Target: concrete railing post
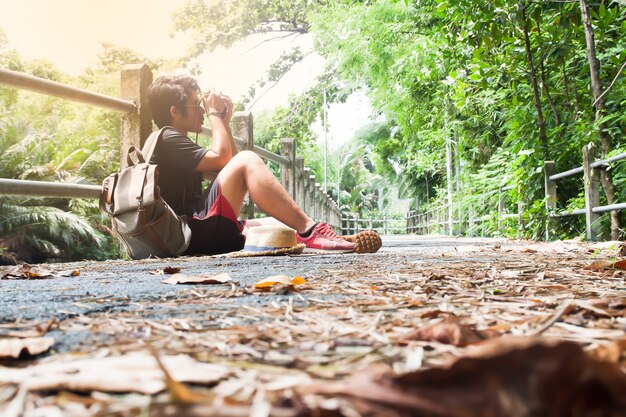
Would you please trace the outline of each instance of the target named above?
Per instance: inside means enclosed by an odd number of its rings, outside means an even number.
[[[523,191],[521,186],[518,186],[517,194],[518,196],[518,202],[517,206],[518,212],[517,211],[518,223],[518,231],[517,236],[518,238],[522,238],[523,228],[524,227],[523,220],[524,203],[523,202],[522,193]]]
[[[552,228],[554,220],[550,215],[555,212],[557,207],[557,187],[555,181],[550,180],[550,177],[556,173],[554,161],[544,161],[545,183],[545,190],[547,218],[546,229],[546,240],[550,240],[550,231]]]
[[[134,101],[137,107],[136,111],[122,114],[120,146],[120,163],[121,167],[127,166],[126,155],[127,151],[130,146],[141,147],[149,135],[152,131],[152,118],[150,110],[147,104],[147,95],[148,89],[153,80],[152,72],[147,64],[133,64],[124,66],[121,72],[121,98]]]
[[[235,112],[231,121],[232,127],[233,135],[239,137],[244,141],[243,150],[247,150],[254,151],[254,145],[253,122],[253,115],[249,112]],[[245,219],[250,219],[254,218],[254,203],[250,198],[249,193],[243,204],[241,211],[241,217]]]
[[[281,140],[280,151],[281,155],[289,159],[291,164],[287,165],[281,165],[281,182],[291,197],[296,201],[296,168],[295,163],[296,145],[293,138],[283,138]]]
[[[475,227],[475,217],[474,204],[471,204],[472,195],[470,192],[470,202],[468,216],[468,222],[469,236],[471,237],[475,236],[474,225]]]
[[[597,220],[600,218],[600,214],[593,212],[593,208],[600,205],[600,176],[599,169],[590,167],[595,160],[597,148],[593,143],[590,143],[583,147],[583,161],[584,179],[585,201],[586,223],[586,232],[587,240],[592,241],[598,240],[599,235],[598,228],[598,224]]]
[[[317,219],[324,221],[323,204],[322,200],[320,197],[321,192],[322,194],[321,188],[321,184],[316,182],[315,184],[314,182],[313,192],[314,204],[315,208],[314,211],[316,214]]]
[[[503,217],[505,213],[505,201],[503,193],[503,187],[502,183],[499,187],[498,192],[498,196],[497,227],[498,233],[501,234],[501,229],[502,225]]]
[[[295,171],[296,175],[295,186],[295,200],[299,207],[305,210],[304,189],[304,161],[302,157],[295,157]]]

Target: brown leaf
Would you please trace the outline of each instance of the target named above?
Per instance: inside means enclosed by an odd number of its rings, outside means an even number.
[[[626,307],[626,297],[606,297],[586,301],[585,303],[592,307],[603,310],[606,316],[620,316],[624,315]]]
[[[448,319],[417,330],[406,339],[411,340],[434,341],[461,347],[484,340],[488,337],[481,332],[459,323],[453,319]]]
[[[44,279],[51,278],[55,275],[52,271],[25,263],[24,263],[8,269],[8,272],[6,272],[2,275],[1,279]]]
[[[231,277],[226,273],[222,273],[212,276],[188,276],[184,274],[176,273],[170,277],[160,282],[163,283],[172,285],[181,284],[222,284],[232,281]]]
[[[160,368],[164,375],[167,388],[171,397],[176,403],[185,404],[209,403],[214,399],[212,398],[195,392],[186,387],[184,383],[175,380],[165,366],[157,353],[153,350],[152,354],[156,361],[159,368]]]
[[[595,260],[590,264],[584,267],[584,269],[591,270],[597,270],[610,269],[614,267],[614,262],[610,260]]]
[[[166,274],[176,274],[180,272],[181,270],[181,268],[177,267],[168,267],[170,266],[163,268],[163,273]]]
[[[622,339],[608,342],[608,343],[600,345],[593,349],[589,351],[590,355],[597,360],[610,362],[618,364],[620,360],[622,355],[626,350],[626,338]]]
[[[31,337],[29,338],[18,338],[0,339],[0,358],[18,358],[23,354],[34,356],[47,351],[55,342],[54,338],[50,337]]]
[[[11,331],[6,334],[11,337],[26,338],[35,338],[44,336],[53,326],[58,324],[58,320],[53,316],[43,327],[40,324],[36,325],[34,329],[29,330],[15,331]]]
[[[254,285],[255,289],[260,289],[264,290],[269,289],[275,285],[279,284],[294,287],[298,285],[306,284],[306,280],[302,277],[298,276],[291,278],[285,275],[273,275],[275,276],[270,276],[258,282]]]
[[[153,394],[163,391],[166,387],[165,376],[154,358],[149,352],[133,352],[121,356],[85,358],[75,358],[36,364],[23,368],[0,368],[0,386],[4,383],[19,384],[31,391],[54,391],[69,390],[83,392],[98,391],[114,393],[135,392],[146,394]],[[202,384],[213,384],[233,374],[230,368],[222,365],[199,362],[187,355],[181,354],[173,356],[161,356],[160,359],[175,381]]]
[[[352,399],[353,404],[364,403],[371,406],[384,407],[388,415],[402,416],[435,415],[442,417],[462,416],[466,417],[527,415],[557,416],[576,415],[623,415],[626,408],[626,376],[617,364],[596,361],[585,353],[580,346],[572,342],[552,341],[535,338],[509,338],[490,342],[473,356],[460,358],[449,367],[420,370],[397,376],[385,374],[381,376],[374,370],[356,375],[344,383],[327,383],[311,386],[302,391],[334,396],[345,395]]]

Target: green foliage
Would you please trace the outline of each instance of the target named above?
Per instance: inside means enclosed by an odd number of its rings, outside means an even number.
[[[579,2],[535,2],[503,0],[481,3],[464,0],[405,2],[380,0],[365,3],[347,2],[326,5],[312,19],[311,31],[316,35],[317,50],[335,65],[338,76],[366,86],[374,107],[386,116],[388,135],[374,136],[371,142],[380,171],[390,178],[397,175],[403,195],[412,197],[418,206],[445,204],[447,199],[446,142],[455,145],[461,188],[453,194],[461,216],[466,218],[470,207],[476,208],[476,196],[491,193],[502,183],[515,187],[510,193],[509,212],[515,212],[518,202],[524,207],[522,232],[509,220],[498,224],[493,197],[483,198],[480,205],[490,208],[481,215],[486,219],[481,228],[487,232],[537,238],[545,235],[546,214],[543,202],[543,161],[554,159],[558,172],[582,165],[581,147],[591,141],[597,141],[601,121],[615,148],[622,148],[626,116],[623,97],[626,85],[624,76],[618,77],[605,98],[606,116],[599,122],[595,120],[584,34]],[[616,1],[589,4],[595,32],[597,56],[601,63],[601,79],[606,89],[626,59],[626,10]],[[574,205],[581,188],[580,178],[559,182],[559,208]],[[557,235],[580,235],[581,217],[564,221]],[[625,176],[622,168],[614,168],[615,185],[623,184]],[[620,191],[620,201],[625,201],[624,191]]]
[[[194,57],[206,52],[213,51],[217,46],[229,47],[239,40],[255,33],[288,32],[299,34],[308,32],[309,28],[308,15],[315,10],[317,4],[308,0],[244,0],[225,2],[217,0],[188,0],[181,10],[174,15],[174,30],[192,33],[192,39],[188,57]]]
[[[120,117],[118,113],[12,88],[0,88],[0,178],[6,178],[78,183],[99,184],[105,176],[119,168],[119,143]],[[96,201],[8,197],[2,196],[0,200],[0,262],[90,259],[103,259],[120,256],[118,245],[106,226],[109,221],[100,214]],[[113,96],[119,96],[119,72],[124,63],[143,62],[143,57],[126,49],[108,45],[101,56],[101,63],[89,69],[81,77],[73,78],[61,73],[50,63],[38,60],[23,62],[18,55],[0,42],[0,61],[14,63],[15,69],[41,77]]]

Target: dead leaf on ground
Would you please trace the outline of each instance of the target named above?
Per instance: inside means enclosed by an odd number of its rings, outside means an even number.
[[[623,256],[626,249],[626,245],[621,241],[606,241],[602,242],[598,242],[594,243],[589,246],[588,251],[594,253],[600,253],[606,256]]]
[[[377,411],[385,410],[387,415],[406,417],[417,415],[458,416],[473,417],[484,416],[487,409],[490,416],[534,415],[623,415],[626,408],[626,376],[617,364],[597,361],[584,352],[580,346],[574,343],[533,338],[511,338],[493,341],[470,357],[464,357],[457,360],[449,367],[430,368],[396,376],[385,374],[381,376],[373,367],[340,383],[323,383],[302,389],[303,393],[314,393],[332,396],[343,395],[348,396],[360,411],[367,410],[367,415],[377,415]]]
[[[485,333],[478,331],[468,326],[464,325],[453,319],[448,319],[417,330],[405,339],[409,340],[432,341],[462,347],[487,339],[489,337]]]
[[[34,266],[24,263],[10,268],[2,275],[1,279],[43,279],[52,278],[55,274],[50,270],[39,267]]]
[[[615,261],[609,260],[595,260],[588,265],[583,268],[583,269],[590,270],[595,270],[612,269],[614,266]]]
[[[175,273],[170,277],[166,279],[161,281],[161,283],[173,285],[180,284],[222,284],[227,283],[232,281],[232,278],[226,273],[222,273],[212,276],[188,276],[184,274],[179,273]]]
[[[11,331],[7,332],[7,336],[21,338],[35,338],[44,336],[55,324],[58,329],[58,320],[54,316],[44,325],[36,324],[34,329],[26,330]]]
[[[588,352],[592,357],[598,360],[610,362],[618,364],[621,359],[622,355],[626,352],[626,338],[621,338],[623,339],[608,342],[608,343],[599,345],[592,349]]]
[[[3,274],[0,279],[47,279],[57,277],[75,277],[80,275],[80,269],[65,270],[56,272],[48,269],[24,263],[8,268]]]
[[[282,285],[287,286],[292,288],[296,286],[306,284],[306,280],[300,276],[296,276],[292,278],[285,275],[275,275],[266,278],[256,283],[253,287],[256,289],[269,291],[275,285]]]
[[[184,383],[175,380],[170,373],[161,360],[157,352],[153,351],[152,354],[164,375],[167,388],[171,397],[176,403],[185,404],[210,403],[213,398],[195,392],[186,387]]]
[[[28,338],[18,338],[0,339],[0,358],[13,358],[18,359],[23,354],[34,356],[47,351],[54,343],[55,339],[51,337],[32,337]]]
[[[163,391],[166,387],[165,376],[154,358],[149,352],[141,351],[119,356],[100,358],[72,359],[38,364],[23,368],[5,368],[0,366],[0,386],[4,383],[19,384],[31,391],[54,391],[69,390],[81,392],[97,391],[115,393],[136,392],[146,394],[153,394]],[[231,375],[232,371],[228,366],[199,362],[185,354],[159,357],[163,364],[170,372],[175,381],[201,384],[212,384]]]

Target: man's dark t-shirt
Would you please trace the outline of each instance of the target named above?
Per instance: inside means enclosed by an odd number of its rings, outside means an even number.
[[[165,128],[162,135],[157,144],[150,162],[157,164],[159,172],[158,183],[162,197],[178,215],[184,215],[191,216],[194,211],[195,204],[202,196],[202,174],[194,170],[208,150],[191,141],[188,137],[172,128]]]

